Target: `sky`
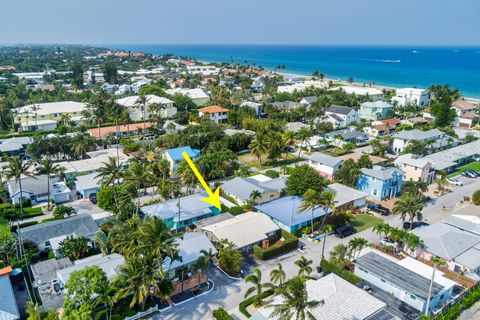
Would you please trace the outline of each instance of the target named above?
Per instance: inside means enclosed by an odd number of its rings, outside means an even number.
[[[0,44],[37,43],[110,44],[323,44],[378,45],[480,45],[480,0],[261,0],[48,0],[4,0],[0,5]]]

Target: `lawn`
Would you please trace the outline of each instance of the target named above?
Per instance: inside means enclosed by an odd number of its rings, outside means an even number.
[[[350,223],[356,230],[358,232],[360,232],[373,226],[383,221],[381,218],[372,215],[364,214],[357,214],[355,215],[354,215]]]
[[[0,218],[0,239],[7,239],[12,237],[10,230],[9,222]]]
[[[23,218],[33,217],[43,215],[42,208],[40,207],[28,207],[23,209]]]
[[[473,162],[467,165],[457,168],[456,171],[449,175],[447,176],[449,177],[453,177],[458,175],[468,169],[478,171],[476,172],[480,172],[480,162],[476,161],[478,162]]]

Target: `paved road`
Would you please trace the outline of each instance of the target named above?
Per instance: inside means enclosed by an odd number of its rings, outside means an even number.
[[[237,305],[244,300],[244,293],[249,286],[242,281],[234,281],[227,278],[218,272],[215,272],[212,277],[216,285],[215,290],[211,293],[177,307],[173,308],[167,312],[152,317],[152,319],[211,319],[211,312],[219,307],[229,310],[236,318],[241,319],[241,317],[237,317],[238,311]],[[424,219],[430,223],[438,221],[455,211],[457,208],[456,204],[463,199],[463,196],[470,196],[475,190],[480,189],[480,179],[475,179],[462,178],[464,182],[464,186],[460,187],[452,187],[452,192],[434,200],[426,206],[423,211]],[[262,262],[257,262],[259,267],[263,274],[264,280],[268,281],[270,269],[272,270],[277,262],[281,262],[288,278],[296,275],[297,269],[294,262],[303,254],[297,250],[270,261]],[[371,242],[375,242],[379,240],[378,235],[374,234],[370,228],[359,233],[344,239],[339,239],[333,236],[327,237],[327,241],[325,247],[325,251],[327,258],[330,251],[339,243],[346,243],[353,237],[362,237]],[[302,240],[306,244],[305,255],[308,259],[312,259],[315,267],[319,264],[321,253],[321,244],[310,243]],[[396,227],[400,227],[402,223],[397,216],[390,216],[385,218],[385,221]],[[445,211],[441,208],[444,206],[447,208]]]

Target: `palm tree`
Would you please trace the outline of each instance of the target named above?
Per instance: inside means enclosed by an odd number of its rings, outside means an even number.
[[[70,145],[74,154],[82,159],[84,158],[85,153],[95,148],[94,141],[92,137],[85,133],[80,133],[76,135],[75,135],[71,142],[70,141]]]
[[[211,247],[208,251],[204,250],[201,250],[200,252],[202,256],[201,255],[202,268],[201,268],[203,273],[206,278],[209,287],[208,277],[207,272],[211,264],[214,260],[215,259],[215,255],[212,250]]]
[[[136,106],[142,111],[143,125],[143,136],[144,138],[146,127],[146,110],[149,99],[146,95],[140,95],[135,103]]]
[[[22,178],[26,177],[30,177],[35,178],[29,169],[30,169],[31,161],[24,161],[16,156],[9,159],[8,160],[9,165],[5,168],[4,175],[7,180],[14,179],[17,184],[18,184],[19,188],[20,195],[19,199],[20,211],[20,218],[23,218],[23,195]]]
[[[272,318],[278,319],[315,320],[315,318],[311,311],[312,310],[319,307],[323,304],[323,301],[309,300],[304,277],[298,276],[285,283],[286,284],[278,289],[278,294],[281,298],[281,303],[268,305],[268,307],[273,309],[272,314]]]
[[[109,240],[106,234],[103,230],[100,229],[96,232],[94,241],[96,245],[100,250],[104,256],[109,254],[111,250],[111,245]]]
[[[428,184],[422,181],[414,181],[411,179],[408,181],[403,182],[401,189],[401,194],[407,194],[419,199],[420,200],[424,197],[423,193],[428,191]]]
[[[47,211],[50,211],[51,194],[50,185],[51,177],[52,173],[54,173],[58,172],[59,166],[53,162],[48,158],[47,159],[41,160],[36,170],[37,170],[37,174],[45,174],[47,177],[47,194],[48,198],[47,203]]]
[[[100,285],[99,290],[97,290],[97,296],[95,299],[95,304],[104,304],[106,309],[106,320],[111,320],[112,318],[112,312],[113,306],[117,301],[114,294],[115,293],[115,289],[108,281],[104,283],[102,282]]]
[[[305,141],[311,137],[312,135],[312,131],[304,127],[303,127],[299,130],[298,135],[298,140],[300,143],[298,157],[298,159],[300,159],[302,148],[304,145]]]
[[[263,285],[261,281],[262,279],[262,274],[259,268],[254,268],[252,273],[246,276],[245,278],[245,282],[247,283],[251,283],[253,286],[247,289],[247,290],[244,297],[247,298],[253,294],[255,291],[256,293],[253,297],[254,301],[253,303],[255,307],[260,307],[263,303],[262,297],[263,289],[264,288],[272,288],[272,284],[267,283],[263,283]]]
[[[323,227],[324,238],[323,236],[323,240],[322,247],[321,262],[324,258],[324,254],[326,241],[329,233],[331,233],[335,228],[333,225],[329,224],[328,224]]]
[[[413,220],[417,217],[420,221],[422,216],[418,213],[423,209],[423,206],[419,200],[409,195],[405,195],[397,200],[394,204],[392,212],[394,214],[399,214],[402,221],[404,223],[408,215],[411,223],[410,228],[413,226]]]
[[[348,247],[346,245],[342,244],[337,244],[330,253],[330,262],[342,269],[348,261],[349,251]]]
[[[324,233],[325,233],[324,226],[328,212],[329,209],[331,209],[331,214],[335,214],[336,205],[337,201],[335,200],[336,196],[336,193],[332,190],[325,190],[327,191],[322,191],[320,195],[320,204],[324,209],[325,214],[324,215],[321,222],[321,228]],[[324,256],[324,246],[322,246],[322,260]]]
[[[60,118],[60,123],[65,126],[68,126],[71,121],[72,121],[72,117],[67,113],[63,113]]]
[[[351,259],[354,260],[360,255],[361,250],[362,250],[368,246],[368,241],[362,238],[358,237],[352,239],[348,242],[348,246],[350,254]]]
[[[249,146],[248,146],[251,151],[251,153],[257,157],[261,166],[263,166],[262,160],[262,156],[266,154],[268,151],[267,143],[266,142],[267,138],[266,134],[262,131],[258,131],[255,135],[251,142]]]
[[[428,294],[427,303],[425,311],[425,315],[429,317],[430,309],[430,302],[432,294],[432,290],[435,277],[435,274],[437,267],[441,268],[445,266],[446,264],[445,260],[437,256],[431,256],[431,261],[433,265],[432,277],[431,277],[429,289]]]
[[[276,263],[277,268],[276,269],[272,269],[270,273],[270,281],[274,284],[279,284],[279,286],[282,286],[286,278],[286,274],[284,270],[283,269],[282,264],[279,262]]]
[[[296,142],[296,133],[293,131],[288,131],[284,133],[282,137],[283,142],[283,146],[287,148],[291,148]],[[285,156],[285,159],[288,159],[289,153],[288,149]]]
[[[124,184],[126,189],[133,196],[137,196],[137,207],[136,211],[138,215],[140,208],[140,194],[139,190],[145,183],[148,179],[148,174],[145,168],[145,166],[138,161],[133,161],[128,170],[123,171]]]
[[[194,173],[191,169],[188,164],[185,160],[182,160],[178,165],[176,172],[180,177],[181,182],[185,185],[186,189],[186,193],[189,194],[195,187],[198,183],[198,179],[196,178]]]
[[[299,267],[298,274],[300,276],[309,276],[312,272],[313,270],[311,266],[313,262],[313,261],[306,258],[304,257],[306,256],[301,256],[299,259],[294,262],[295,265]]]
[[[95,177],[95,179],[101,178],[98,181],[104,186],[112,185],[114,193],[113,192],[115,202],[117,205],[118,201],[116,186],[116,183],[120,180],[121,176],[121,168],[117,161],[114,157],[109,157],[107,162],[103,162],[104,165],[100,168],[99,167],[98,173]]]
[[[372,228],[373,232],[374,232],[380,236],[380,239],[387,236],[390,232],[392,228],[388,223],[381,222],[379,223],[378,223]]]
[[[321,200],[320,196],[317,191],[316,191],[312,189],[306,189],[308,190],[304,193],[302,201],[297,211],[297,215],[305,211],[310,210],[311,210],[311,232],[313,235],[314,229],[314,212],[317,207],[321,204]]]
[[[252,205],[253,208],[253,204],[254,206],[256,200],[261,197],[261,195],[260,191],[256,190],[254,190],[250,193],[249,197],[249,201]]]
[[[37,129],[38,112],[38,110],[42,109],[40,107],[40,106],[33,104],[32,104],[30,108],[31,110],[34,114],[34,125],[36,131]],[[27,121],[28,123],[28,120]]]

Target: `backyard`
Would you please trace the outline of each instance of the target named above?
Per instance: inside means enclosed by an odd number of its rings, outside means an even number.
[[[276,167],[280,167],[286,165],[298,162],[304,159],[301,158],[299,160],[298,157],[299,156],[289,153],[287,159],[285,159],[286,153],[281,154],[277,161],[266,159],[262,156],[262,165],[260,165],[260,162],[257,157],[250,153],[246,153],[238,156],[238,161],[243,164],[250,167],[254,167],[258,169],[268,169]],[[302,151],[302,156],[304,153]]]
[[[381,218],[372,215],[366,214],[358,214],[354,215],[350,223],[356,230],[358,232],[360,232],[374,226],[375,225],[383,221]]]

